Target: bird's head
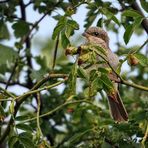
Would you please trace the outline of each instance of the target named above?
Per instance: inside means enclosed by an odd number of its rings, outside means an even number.
[[[106,30],[105,32],[102,28],[96,27],[89,27],[83,34],[84,37],[88,38],[92,36],[92,37],[99,38],[106,42],[107,46],[109,43],[109,38],[107,32],[106,34]]]

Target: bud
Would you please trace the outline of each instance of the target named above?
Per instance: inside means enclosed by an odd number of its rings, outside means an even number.
[[[139,62],[139,60],[133,55],[135,54],[130,54],[128,57],[128,63],[130,66],[134,66],[138,64]]]
[[[67,111],[69,113],[73,113],[74,111],[74,109],[72,108],[68,108]]]
[[[78,61],[78,65],[80,65],[84,63],[89,60],[90,56],[90,55],[91,54],[88,53],[80,55]]]
[[[71,46],[67,48],[65,52],[66,55],[71,55],[78,54],[78,48],[76,47]]]
[[[74,11],[73,7],[69,6],[68,8],[67,6],[66,14],[67,16],[71,16],[71,15],[75,14],[75,9]]]

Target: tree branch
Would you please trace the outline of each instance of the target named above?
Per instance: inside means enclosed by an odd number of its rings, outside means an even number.
[[[48,75],[44,77],[44,78],[34,85],[32,89],[30,90],[32,91],[39,88],[39,87],[45,83],[51,78],[59,78],[64,77],[62,78],[67,78],[67,75],[63,74],[52,74],[50,75],[49,73]],[[5,139],[8,135],[8,134],[10,131],[10,127],[13,123],[13,119],[11,116],[11,118],[6,128],[6,129],[3,134],[0,138],[0,143],[3,143]],[[15,118],[16,115],[18,111],[20,106],[27,97],[29,95],[31,94],[29,94],[27,95],[26,95],[22,97],[21,98],[20,100],[16,100],[16,103],[14,109],[13,117]]]
[[[76,101],[66,102],[60,105],[54,109],[46,113],[39,116],[41,118],[47,116],[48,116],[59,110],[68,105],[72,104],[83,103],[83,102],[87,103],[92,104],[92,102],[89,101],[85,99],[86,100],[80,100]],[[38,117],[33,117],[33,118],[22,121],[21,123],[29,122],[34,120]],[[93,104],[93,105],[94,105],[95,104]]]
[[[26,38],[24,42],[23,43],[21,42],[22,45],[25,41],[26,47],[26,56],[28,68],[27,71],[27,79],[28,77],[27,84],[28,88],[32,88],[33,84],[31,77],[30,77],[32,66],[31,54],[30,49],[31,45],[30,38],[29,36],[26,36]],[[26,10],[25,5],[23,1],[24,0],[20,0],[19,2],[20,6],[21,16],[22,20],[26,22]]]
[[[148,35],[148,20],[146,19],[144,14],[136,1],[136,0],[131,4],[131,7],[135,10],[136,10],[145,18],[142,22],[142,25],[145,30],[147,33]]]
[[[53,63],[52,68],[52,72],[54,69],[56,60],[58,47],[59,43],[59,36],[58,34],[56,41],[54,53]]]
[[[20,96],[15,98],[15,100],[21,101],[22,99],[24,102],[24,97],[26,100],[26,96],[27,97],[30,95],[32,95],[44,90],[47,90],[54,87],[59,85],[65,82],[66,78],[65,80],[62,80],[58,82],[48,86],[42,87],[44,88],[36,89],[31,91],[27,91],[29,92],[23,94],[23,95]]]

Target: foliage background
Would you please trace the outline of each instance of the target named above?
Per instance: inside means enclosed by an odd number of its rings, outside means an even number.
[[[113,2],[109,1],[103,1],[83,0],[79,1],[73,0],[66,1],[62,0],[32,0],[28,1],[18,0],[14,1],[8,0],[0,1],[0,70],[0,102],[1,100],[0,113],[1,125],[0,130],[1,132],[0,137],[1,147],[57,147],[109,147],[148,147],[147,139],[148,131],[148,89],[146,85],[148,84],[148,70],[147,66],[148,62],[147,57],[148,52],[147,45],[147,41],[148,24],[147,17],[148,3],[144,0],[138,1],[118,0]],[[104,27],[110,33],[111,31],[115,38],[111,38],[111,41],[114,40],[115,44],[111,46],[121,58],[121,77],[124,78],[126,85],[121,84],[120,89],[121,96],[129,114],[129,119],[128,123],[116,123],[111,119],[108,108],[107,99],[100,82],[91,80],[93,83],[91,92],[92,96],[88,94],[88,87],[90,83],[87,80],[89,76],[75,64],[76,56],[66,57],[65,53],[65,49],[72,44],[77,47],[82,43],[79,30],[82,30],[82,26],[79,21],[75,21],[75,16],[78,10],[81,6],[86,7],[87,13],[85,17],[84,26],[85,29],[92,25],[96,25],[100,27]],[[37,37],[42,21],[46,21],[47,25],[51,28],[55,19],[56,25],[49,35],[49,39],[42,41],[42,37]],[[28,14],[29,7],[32,7],[32,13],[37,13],[41,17],[36,21],[32,22],[28,21]],[[134,38],[134,44],[130,46],[130,38]],[[138,43],[141,36],[145,41]],[[122,37],[120,29],[124,30]],[[134,63],[138,61],[138,66]]]

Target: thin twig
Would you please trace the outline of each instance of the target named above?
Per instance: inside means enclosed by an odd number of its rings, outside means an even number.
[[[87,100],[79,100],[77,101],[66,102],[60,105],[54,109],[44,114],[40,115],[40,118],[47,116],[48,116],[59,110],[68,105],[72,104],[83,103],[83,102],[91,104],[93,103]],[[34,120],[38,117],[33,117],[35,118],[28,119],[21,122],[22,123],[29,122]]]
[[[147,124],[146,131],[142,140],[142,142],[141,142],[144,147],[145,148],[145,146],[144,145],[146,144],[144,144],[146,140],[147,140],[148,136],[148,122]]]
[[[11,93],[5,89],[1,87],[0,88],[0,89],[3,93],[12,98],[15,98],[15,96]]]
[[[12,78],[15,73],[16,69],[18,65],[19,56],[20,50],[19,48],[18,50],[18,56],[15,61],[14,66],[13,66],[11,74],[7,82],[6,83],[5,89],[7,90],[7,89]]]
[[[54,56],[53,60],[52,71],[54,70],[56,60],[58,47],[59,43],[59,33],[56,40],[56,41],[54,53],[54,54],[53,58]]]
[[[35,84],[31,90],[31,91],[37,89],[49,80],[49,79],[54,77],[55,75],[55,78],[61,78],[59,77],[66,78],[67,78],[67,75],[63,74],[51,74],[51,77],[50,74],[49,74],[37,83]],[[10,127],[13,123],[13,119],[12,117],[7,125],[6,129],[3,134],[0,138],[0,143],[4,143],[3,142],[8,135],[8,134],[10,131]],[[16,102],[14,110],[14,117],[15,117],[18,111],[20,106],[22,103],[27,97],[26,95],[19,100],[20,101],[16,100]]]
[[[141,48],[139,48],[132,53],[133,54],[137,53],[138,52],[148,43],[148,39],[139,47]]]
[[[42,88],[30,91],[28,91],[28,92],[23,94],[23,95],[16,97],[15,100],[22,100],[20,99],[30,96],[28,95],[32,95],[44,90],[47,90],[54,87],[59,85],[65,82],[65,80],[62,80],[58,82],[48,86],[46,86]]]
[[[40,126],[40,121],[39,120],[40,116],[40,112],[41,100],[40,101],[41,97],[40,99],[40,93],[37,93],[37,98],[38,102],[37,109],[37,128],[39,133],[39,137],[40,135],[42,139],[43,138],[43,134]]]
[[[98,51],[93,49],[96,53],[97,54],[107,63],[112,70],[117,76],[118,77],[120,78],[121,82],[120,83],[133,87],[144,91],[148,91],[148,87],[143,86],[133,83],[127,81],[122,78],[116,71],[105,57],[101,55]]]

